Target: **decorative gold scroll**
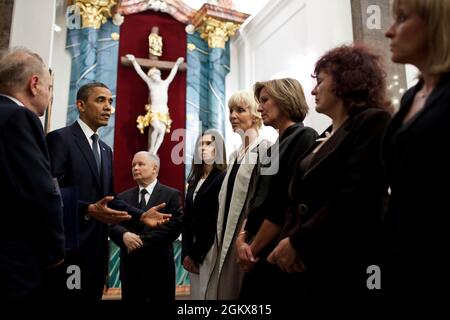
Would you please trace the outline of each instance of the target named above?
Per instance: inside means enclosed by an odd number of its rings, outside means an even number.
[[[80,9],[80,13],[82,18],[82,28],[90,28],[99,29],[106,22],[108,18],[112,17],[112,8],[118,4],[116,0],[76,0],[76,6]]]

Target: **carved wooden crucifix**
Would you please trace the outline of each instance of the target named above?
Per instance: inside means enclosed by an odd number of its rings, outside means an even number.
[[[169,70],[175,65],[175,61],[160,61],[159,58],[160,54],[157,54],[158,49],[157,47],[159,46],[160,53],[162,53],[162,41],[158,34],[159,32],[159,27],[154,26],[149,37],[149,59],[139,58],[136,57],[136,60],[139,65],[144,68],[149,68],[149,69],[154,67],[158,69]],[[132,63],[127,57],[123,56],[121,58],[121,65],[128,66],[132,67]],[[185,71],[188,65],[184,62],[179,66],[178,71]],[[157,42],[159,37],[159,43]]]

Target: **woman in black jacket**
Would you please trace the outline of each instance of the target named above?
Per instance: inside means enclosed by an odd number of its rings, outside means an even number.
[[[188,179],[188,188],[186,198],[183,222],[182,243],[182,253],[183,265],[186,270],[190,272],[191,292],[191,299],[194,300],[200,299],[200,286],[206,286],[207,277],[202,270],[202,264],[208,251],[213,243],[216,232],[216,225],[218,210],[218,195],[225,175],[226,165],[226,155],[224,142],[222,137],[218,131],[211,129],[201,134],[197,140],[192,166]]]
[[[238,254],[238,264],[245,273],[240,295],[240,300],[266,300],[278,298],[278,292],[272,289],[279,285],[280,270],[272,265],[267,263],[266,258],[275,246],[285,219],[285,214],[288,203],[288,189],[290,180],[296,164],[314,143],[318,136],[317,132],[312,128],[304,126],[303,122],[308,112],[308,107],[301,84],[296,79],[288,78],[283,78],[254,83],[254,95],[259,104],[258,109],[261,114],[264,125],[271,126],[278,131],[279,137],[266,153],[260,153],[257,168],[254,172],[253,191],[250,195],[246,212],[247,218],[235,242],[235,247]]]
[[[379,263],[378,247],[381,236],[381,224],[387,192],[381,161],[381,140],[391,116],[385,109],[385,76],[378,56],[361,46],[352,45],[335,48],[328,52],[316,62],[314,73],[317,83],[312,92],[316,101],[316,110],[332,118],[332,125],[324,132],[297,166],[291,182],[289,192],[291,205],[279,244],[268,257],[269,262],[276,263],[283,271],[292,273],[282,285],[287,297],[294,288],[298,293],[318,298],[331,297],[355,296],[368,291],[366,284],[368,266]]]
[[[415,65],[420,71],[419,82],[404,94],[400,108],[388,128],[383,145],[383,155],[391,190],[391,195],[385,221],[388,235],[388,263],[386,267],[388,275],[385,287],[395,298],[408,296],[415,298],[435,297],[448,289],[450,282],[448,256],[450,239],[448,230],[450,213],[448,202],[450,174],[450,152],[446,151],[450,137],[450,1],[427,0],[401,1],[395,0],[393,8],[395,20],[385,35],[391,40],[392,62]]]

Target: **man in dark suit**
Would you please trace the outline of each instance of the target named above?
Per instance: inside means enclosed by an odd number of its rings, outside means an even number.
[[[0,55],[0,201],[2,205],[2,226],[0,230],[0,300],[17,300],[42,298],[46,274],[49,268],[61,263],[64,257],[64,235],[61,204],[58,188],[53,180],[42,125],[38,117],[43,115],[49,103],[51,84],[49,71],[40,57],[27,49],[15,49]],[[4,208],[8,202],[14,209],[9,211]]]
[[[122,284],[122,299],[130,301],[143,301],[169,303],[175,301],[175,265],[172,245],[181,232],[182,210],[179,191],[159,183],[157,179],[159,168],[159,158],[151,153],[143,151],[135,154],[132,163],[132,175],[138,186],[130,189],[120,194],[121,198],[130,204],[147,209],[162,202],[167,203],[163,211],[172,214],[172,219],[167,223],[157,228],[153,229],[136,224],[129,223],[127,227],[120,225],[110,226],[110,235],[112,240],[121,247],[121,265],[120,272]]]
[[[140,215],[145,211],[130,206],[123,201],[114,197],[112,166],[112,149],[98,138],[98,128],[107,125],[111,112],[112,94],[105,84],[99,83],[91,83],[83,86],[78,90],[76,103],[80,116],[75,123],[69,126],[52,132],[47,135],[47,141],[50,153],[52,172],[57,179],[61,188],[72,188],[78,196],[78,223],[73,223],[65,228],[77,230],[79,247],[68,250],[66,257],[67,264],[80,266],[81,276],[81,287],[76,290],[66,291],[69,297],[92,300],[97,300],[101,299],[107,274],[108,250],[108,224],[122,222],[132,218],[145,223],[153,227],[165,222],[169,216],[161,214],[157,211],[159,207],[152,208],[144,215]]]

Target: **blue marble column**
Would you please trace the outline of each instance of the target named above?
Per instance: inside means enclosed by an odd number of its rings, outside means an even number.
[[[225,139],[225,122],[227,119],[227,105],[225,99],[225,78],[230,70],[230,58],[229,42],[227,42],[225,49],[215,48],[210,49],[209,60],[209,66],[208,89],[209,96],[208,103],[208,121],[206,129],[213,128],[218,130],[223,136]]]
[[[185,176],[187,177],[190,172],[195,142],[198,136],[201,132],[211,128],[217,129],[225,138],[225,121],[227,121],[227,105],[225,99],[225,78],[230,69],[230,55],[229,42],[226,43],[225,49],[215,48],[209,48],[207,42],[200,38],[199,32],[193,34],[188,36],[187,67],[187,94],[186,111]]]
[[[70,86],[67,119],[67,125],[72,124],[79,116],[75,103],[77,90],[84,84],[95,81],[102,82],[108,86],[112,92],[114,99],[116,92],[116,85],[119,43],[118,40],[113,40],[112,36],[113,32],[119,34],[119,26],[114,25],[109,19],[100,29],[87,28],[77,29],[69,29],[67,35],[67,42],[66,47],[72,55],[72,64]],[[113,149],[114,137],[114,128],[115,118],[113,114],[107,127],[103,127],[100,131],[100,137]]]

